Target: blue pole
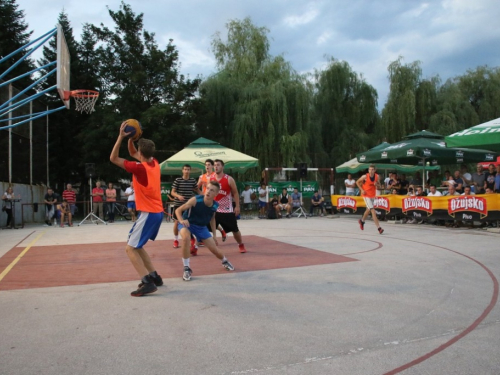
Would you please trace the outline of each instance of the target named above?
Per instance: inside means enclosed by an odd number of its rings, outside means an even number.
[[[57,28],[55,28],[40,37],[29,43],[21,47],[0,60],[0,64],[2,63],[11,57],[15,55],[19,52],[23,50],[31,45],[35,43],[39,40],[50,34],[50,36],[53,36],[57,30]]]
[[[41,112],[36,116],[32,118],[28,119],[25,120],[12,125],[1,127],[0,126],[0,130],[4,130],[18,126],[22,124],[39,118],[44,116],[66,108],[66,106],[63,106],[55,109],[42,112]]]
[[[54,61],[52,62],[47,64],[43,66],[26,73],[23,74],[8,81],[4,82],[0,84],[0,87],[2,87],[18,80],[24,77],[32,74],[38,71],[49,67],[57,63]]]

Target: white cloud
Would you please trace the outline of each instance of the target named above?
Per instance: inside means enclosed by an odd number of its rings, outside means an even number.
[[[317,9],[311,9],[305,13],[301,15],[297,15],[289,16],[285,17],[283,21],[287,26],[294,27],[301,25],[305,25],[308,24],[313,21],[317,17],[319,13]]]

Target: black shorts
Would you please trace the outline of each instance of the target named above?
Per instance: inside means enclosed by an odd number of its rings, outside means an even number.
[[[225,232],[229,233],[230,232],[239,232],[239,228],[238,227],[235,213],[224,213],[216,212],[215,216],[216,222],[216,226],[217,228],[220,224],[221,225]]]

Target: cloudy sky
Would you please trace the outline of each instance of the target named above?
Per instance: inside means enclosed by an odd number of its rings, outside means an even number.
[[[250,17],[255,25],[268,27],[272,55],[283,54],[296,70],[301,73],[312,72],[325,66],[326,56],[346,61],[378,91],[380,108],[385,103],[388,94],[387,65],[402,55],[405,63],[421,60],[424,78],[438,75],[444,80],[464,73],[481,65],[500,66],[500,8],[498,0],[442,0],[438,1],[400,0],[326,0],[319,1],[295,0],[139,0],[127,0],[134,12],[144,14],[144,24],[147,31],[155,32],[158,43],[164,47],[171,37],[180,52],[181,72],[192,77],[199,75],[206,77],[215,71],[214,59],[210,49],[211,38],[217,30],[224,36],[228,20]],[[25,10],[26,20],[35,37],[39,36],[53,28],[60,12],[64,9],[68,15],[78,41],[84,23],[112,25],[106,6],[113,10],[119,10],[120,0],[17,0],[20,9]]]

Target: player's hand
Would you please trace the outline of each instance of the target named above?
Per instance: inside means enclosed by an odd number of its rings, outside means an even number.
[[[125,128],[127,124],[127,121],[125,121],[121,124],[120,128],[119,137],[125,138],[126,137],[131,133],[129,132],[125,132]]]
[[[240,209],[237,205],[237,208],[236,206],[234,212],[236,217],[237,216],[240,214]]]
[[[364,195],[365,194],[365,190],[364,189],[360,189],[361,194]]]
[[[183,220],[179,222],[185,227],[188,228],[189,226],[189,221],[187,220]]]
[[[179,194],[177,198],[179,199],[177,200],[184,201],[185,201],[185,197],[184,197],[180,195]]]
[[[214,236],[213,239],[216,245],[218,245],[218,241]]]

